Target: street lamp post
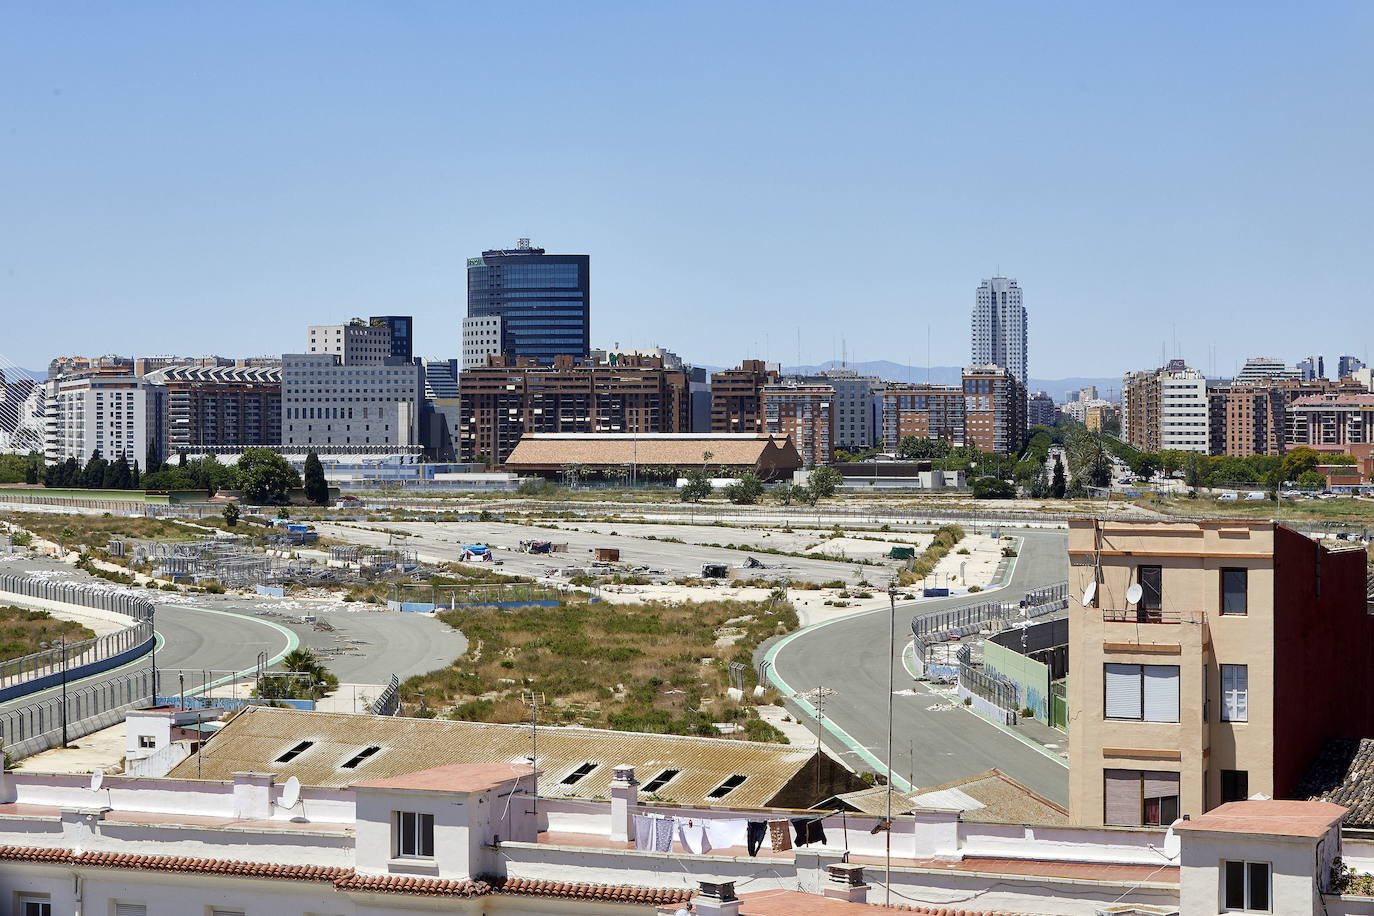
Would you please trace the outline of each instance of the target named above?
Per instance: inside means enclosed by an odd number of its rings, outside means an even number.
[[[886,852],[885,867],[885,896],[887,905],[891,906],[891,844],[893,760],[893,720],[894,670],[893,653],[896,641],[896,615],[895,610],[896,582],[889,582],[888,593],[890,604],[890,630],[888,646],[887,735],[886,767],[885,820],[888,825],[885,835]]]
[[[67,682],[67,656],[65,640],[65,636],[61,636],[56,642],[47,641],[39,643],[41,648],[59,648],[61,655],[61,678],[62,698],[61,713],[62,747],[67,748],[69,743],[68,738]]]

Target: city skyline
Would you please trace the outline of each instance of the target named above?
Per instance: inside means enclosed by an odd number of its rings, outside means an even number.
[[[10,8],[3,15],[9,218],[0,229],[0,297],[9,319],[5,356],[30,367],[62,352],[182,350],[213,333],[219,351],[253,353],[339,314],[414,314],[418,355],[458,357],[466,258],[501,241],[530,236],[550,250],[587,252],[598,260],[594,345],[666,345],[704,365],[731,365],[743,356],[803,364],[841,358],[944,365],[963,363],[968,296],[980,278],[1004,272],[1033,288],[1038,337],[1036,361],[1094,377],[1180,355],[1210,374],[1228,374],[1280,336],[1296,354],[1322,348],[1327,329],[1286,319],[1320,302],[1371,305],[1347,277],[1368,253],[1360,225],[1371,127],[1349,116],[1371,81],[1360,57],[1372,11],[1351,3],[1302,12],[1256,7],[1239,24],[1227,10],[1095,11],[1044,27],[1038,12],[1003,7],[996,31],[966,11],[892,8],[859,11],[844,30],[803,11],[781,23],[760,11],[732,10],[738,33],[778,28],[778,50],[761,55],[700,22],[680,22],[667,11],[551,10],[523,22],[520,43],[463,40],[499,28],[498,12],[341,8],[327,20],[300,9],[151,7],[77,15],[54,8]],[[801,68],[784,49],[814,45],[845,67]],[[968,80],[965,47],[976,41],[992,65]],[[61,346],[55,346],[48,316],[66,318]],[[865,322],[835,320],[858,306],[873,316]],[[1368,363],[1368,342],[1355,337],[1348,349]],[[1251,328],[1232,321],[1240,308],[1256,318]],[[833,120],[818,134],[816,111]]]

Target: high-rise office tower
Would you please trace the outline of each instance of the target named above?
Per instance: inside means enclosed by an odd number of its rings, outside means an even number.
[[[1352,376],[1360,369],[1365,368],[1365,363],[1356,357],[1348,355],[1341,355],[1338,360],[1337,380]]]
[[[587,357],[590,349],[589,255],[549,255],[544,249],[531,247],[528,239],[521,239],[516,249],[484,251],[481,257],[468,259],[468,313],[463,327],[465,367],[485,365],[487,355],[534,359],[545,365],[552,364],[556,355],[569,355],[578,359]]]
[[[1313,355],[1298,362],[1297,367],[1302,381],[1310,381],[1325,378],[1324,359],[1322,355]]]
[[[1028,381],[1027,318],[1022,302],[1022,292],[1016,280],[1002,277],[994,277],[982,282],[977,291],[975,307],[972,314],[972,347],[971,364],[976,366],[993,365],[1004,367],[1024,386]]]

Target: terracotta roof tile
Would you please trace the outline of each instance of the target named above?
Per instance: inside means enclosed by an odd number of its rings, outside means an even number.
[[[476,880],[440,879],[399,875],[360,875],[351,873],[335,881],[335,887],[341,890],[398,893],[424,896],[467,897],[481,896],[491,892],[491,885],[484,881]]]
[[[70,861],[72,854],[70,849],[11,846],[0,846],[0,861],[52,862],[59,863],[65,863]]]
[[[336,881],[351,874],[351,868],[305,865],[290,865],[217,859],[93,852],[83,852],[70,857],[71,864],[90,867],[121,868],[154,871],[228,875],[237,877],[319,881]]]
[[[542,897],[550,897],[599,900],[609,902],[639,903],[647,905],[669,905],[684,902],[692,896],[691,889],[661,888],[573,883],[522,878],[490,878],[493,888],[500,893]]]
[[[90,867],[198,874],[212,874],[236,877],[331,882],[337,890],[406,894],[431,897],[474,897],[497,893],[525,896],[658,905],[678,904],[690,898],[691,890],[676,888],[661,888],[548,881],[524,878],[445,879],[400,875],[360,875],[348,868],[327,866],[295,865],[215,859],[97,852],[73,853],[72,849],[10,846],[0,846],[0,861],[49,863]]]

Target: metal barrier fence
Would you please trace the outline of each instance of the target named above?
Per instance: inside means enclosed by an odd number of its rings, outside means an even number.
[[[19,678],[34,679],[55,674],[74,663],[85,664],[101,661],[127,651],[152,637],[154,604],[146,598],[126,592],[71,583],[47,581],[13,574],[0,574],[0,601],[5,600],[4,593],[15,596],[75,605],[122,614],[136,621],[134,625],[106,635],[49,649],[0,663],[0,679]]]
[[[138,620],[151,619],[154,612],[153,601],[138,595],[111,589],[64,582],[55,582],[10,574],[0,574],[0,591],[28,597],[78,605],[121,613]]]
[[[1015,712],[1017,704],[1017,690],[1013,683],[997,678],[967,663],[961,659],[958,673],[959,682],[962,687],[1004,710]]]
[[[99,661],[121,654],[145,642],[153,636],[153,623],[149,620],[143,620],[132,626],[106,635],[68,644],[49,649],[0,663],[0,681],[12,678],[35,679],[57,674],[64,669]]]
[[[110,678],[85,687],[69,688],[66,697],[65,721],[68,739],[79,737],[116,723],[123,711],[149,702],[153,696],[153,673],[149,667]],[[16,757],[23,757],[60,743],[63,730],[63,698],[58,696],[0,713],[0,745]]]
[[[913,617],[911,623],[914,640],[913,653],[916,657],[917,667],[924,671],[935,662],[929,656],[930,647],[953,638],[960,638],[980,632],[988,623],[997,623],[999,629],[1005,629],[1012,620],[1042,616],[1068,606],[1068,582],[1064,581],[1028,591],[1021,603],[986,602]]]
[[[399,714],[399,678],[393,673],[387,685],[379,695],[368,704],[368,710],[372,715],[387,716],[393,716]]]

